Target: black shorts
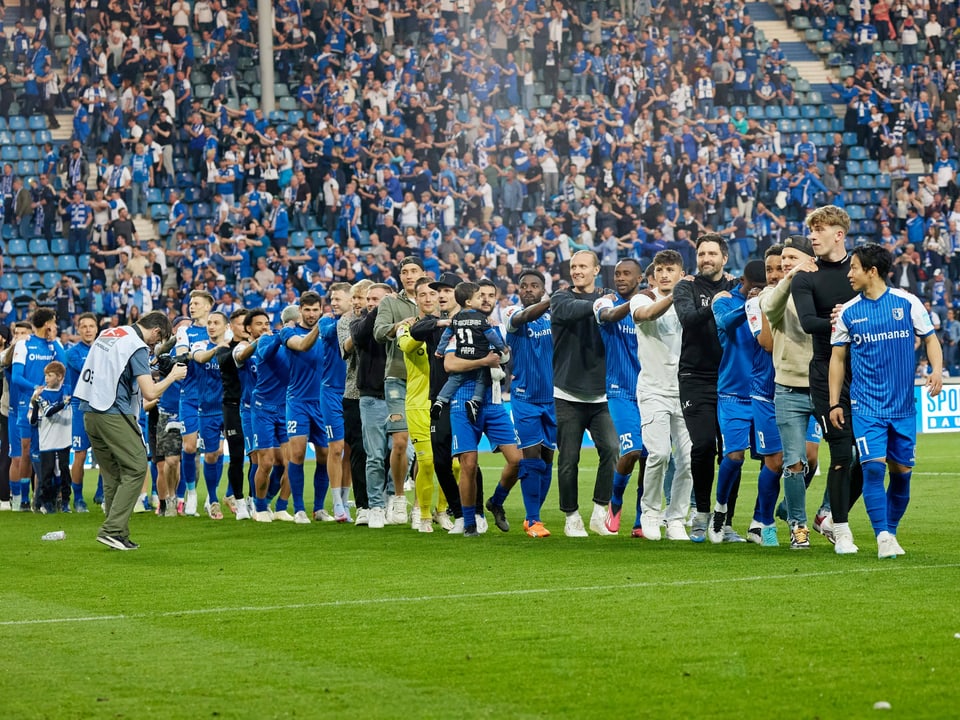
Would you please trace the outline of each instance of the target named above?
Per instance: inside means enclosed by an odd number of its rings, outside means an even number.
[[[239,405],[223,404],[223,424],[224,436],[229,442],[232,437],[243,437],[243,430]]]

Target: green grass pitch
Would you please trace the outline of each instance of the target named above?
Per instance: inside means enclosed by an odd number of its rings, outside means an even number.
[[[911,503],[899,535],[906,557],[878,561],[862,503],[851,514],[859,555],[839,558],[823,538],[814,534],[812,550],[644,541],[625,538],[564,539],[555,488],[548,499],[545,521],[555,537],[537,540],[524,537],[518,488],[506,504],[514,529],[472,540],[390,526],[381,531],[334,525],[258,524],[138,515],[131,521],[138,552],[114,552],[93,541],[102,514],[55,516],[1,513],[0,718],[351,718],[763,718],[956,717],[960,693],[960,642],[957,465],[957,435],[921,437]],[[744,532],[754,497],[756,463],[746,464],[736,527]],[[596,458],[591,450],[583,457],[581,500],[588,500]],[[68,536],[61,542],[40,542],[44,531],[63,528]],[[821,475],[809,497],[812,512],[825,481]],[[493,476],[500,458],[484,456],[485,466]],[[631,486],[623,525],[633,522]],[[875,702],[889,702],[893,711],[874,711]]]

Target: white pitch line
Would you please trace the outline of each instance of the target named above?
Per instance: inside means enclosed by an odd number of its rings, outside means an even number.
[[[960,563],[912,566],[901,563],[897,565],[888,562],[884,567],[854,568],[840,570],[805,573],[787,573],[772,575],[759,575],[728,578],[694,579],[659,582],[642,582],[613,585],[598,585],[567,587],[533,588],[439,595],[370,598],[276,605],[205,608],[149,613],[97,615],[75,617],[0,621],[0,627],[63,624],[165,618],[223,614],[329,608],[376,605],[392,603],[413,603],[458,600],[467,600],[567,593],[599,592],[638,589],[694,586],[806,578],[815,578],[853,574],[884,573],[912,570],[960,569]]]

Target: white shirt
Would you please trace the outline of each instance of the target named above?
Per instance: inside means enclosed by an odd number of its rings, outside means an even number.
[[[638,398],[645,392],[679,398],[678,370],[682,333],[682,329],[674,306],[672,304],[665,313],[655,320],[636,322],[636,334],[641,371],[637,383]],[[635,295],[630,302],[631,315],[641,308],[650,306],[664,297],[657,289],[653,289],[651,298],[646,292]]]

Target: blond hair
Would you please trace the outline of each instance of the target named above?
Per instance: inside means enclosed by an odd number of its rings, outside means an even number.
[[[842,229],[845,235],[849,230],[850,226],[850,217],[846,211],[839,207],[834,205],[826,205],[813,210],[807,217],[805,223],[811,230],[826,227],[838,227]]]

